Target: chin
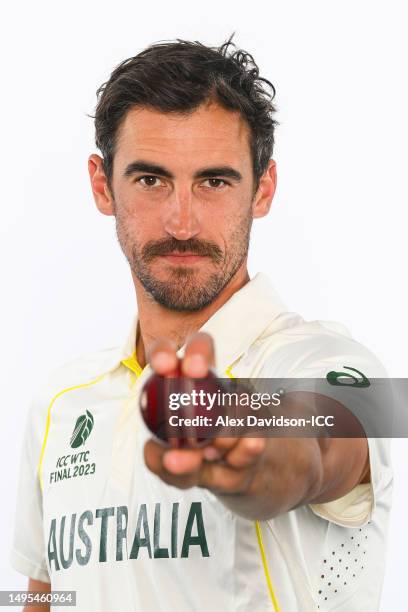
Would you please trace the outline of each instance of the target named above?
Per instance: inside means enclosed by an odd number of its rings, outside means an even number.
[[[189,282],[180,278],[178,282],[173,280],[168,282],[159,281],[150,293],[156,302],[170,310],[182,312],[196,312],[204,308],[214,301],[219,292],[210,291],[206,282]]]
[[[179,279],[184,281],[188,281],[188,279],[193,279],[196,281],[200,276],[202,283],[207,276],[208,279],[211,275],[211,270],[203,268],[196,265],[191,266],[187,265],[172,265],[170,266],[166,266],[161,273],[155,275],[159,282],[174,282],[175,279]]]

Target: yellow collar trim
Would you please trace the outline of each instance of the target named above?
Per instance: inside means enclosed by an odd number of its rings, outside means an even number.
[[[136,352],[135,350],[131,357],[122,360],[121,363],[124,365],[138,376],[142,373],[143,369],[138,362],[136,356]]]

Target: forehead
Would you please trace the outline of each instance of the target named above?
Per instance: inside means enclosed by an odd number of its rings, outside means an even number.
[[[144,108],[135,108],[128,111],[118,131],[116,146],[115,163],[128,163],[130,157],[140,154],[160,157],[162,162],[164,158],[174,163],[199,163],[213,161],[228,162],[243,165],[250,163],[250,128],[239,112],[227,110],[215,103],[203,105],[188,115],[177,113],[164,113],[154,109]]]

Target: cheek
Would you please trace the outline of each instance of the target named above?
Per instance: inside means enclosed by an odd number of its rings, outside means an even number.
[[[244,230],[252,220],[252,208],[248,201],[244,201],[238,204],[237,202],[233,207],[223,209],[222,214],[213,214],[209,221],[218,233],[222,233],[226,237],[234,235],[239,231]]]
[[[231,227],[236,226],[243,217],[247,217],[248,206],[248,200],[242,197],[238,198],[235,194],[227,197],[219,195],[218,197],[208,198],[205,201],[197,202],[197,216],[203,229],[208,229],[212,228],[217,233],[228,233]]]
[[[118,223],[125,229],[127,234],[130,235],[139,241],[145,241],[159,232],[162,226],[162,218],[160,208],[149,203],[137,201],[136,197],[132,197],[127,196],[117,200],[116,215]]]

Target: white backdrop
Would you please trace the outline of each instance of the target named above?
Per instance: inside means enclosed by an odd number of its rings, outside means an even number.
[[[22,430],[28,405],[36,386],[52,368],[85,352],[118,344],[126,333],[136,303],[128,267],[116,241],[113,219],[100,215],[94,206],[87,175],[87,155],[93,151],[93,122],[85,115],[94,111],[95,91],[117,63],[155,41],[180,37],[218,46],[235,30],[235,43],[253,54],[264,76],[276,85],[278,107],[275,156],[278,169],[278,188],[269,217],[255,221],[251,244],[250,272],[266,271],[288,305],[308,319],[331,319],[343,322],[359,340],[375,352],[393,376],[407,376],[406,280],[408,96],[405,59],[408,55],[406,4],[394,0],[372,1],[280,0],[243,6],[211,0],[202,3],[157,1],[145,4],[130,0],[90,1],[82,3],[18,2],[3,7],[0,29],[1,65],[1,249],[2,280],[1,355],[3,401],[1,421],[0,460],[4,496],[1,506],[0,589],[24,588],[27,581],[8,566]],[[394,441],[395,492],[382,611],[407,609],[406,575],[408,542],[406,524],[408,440]]]

